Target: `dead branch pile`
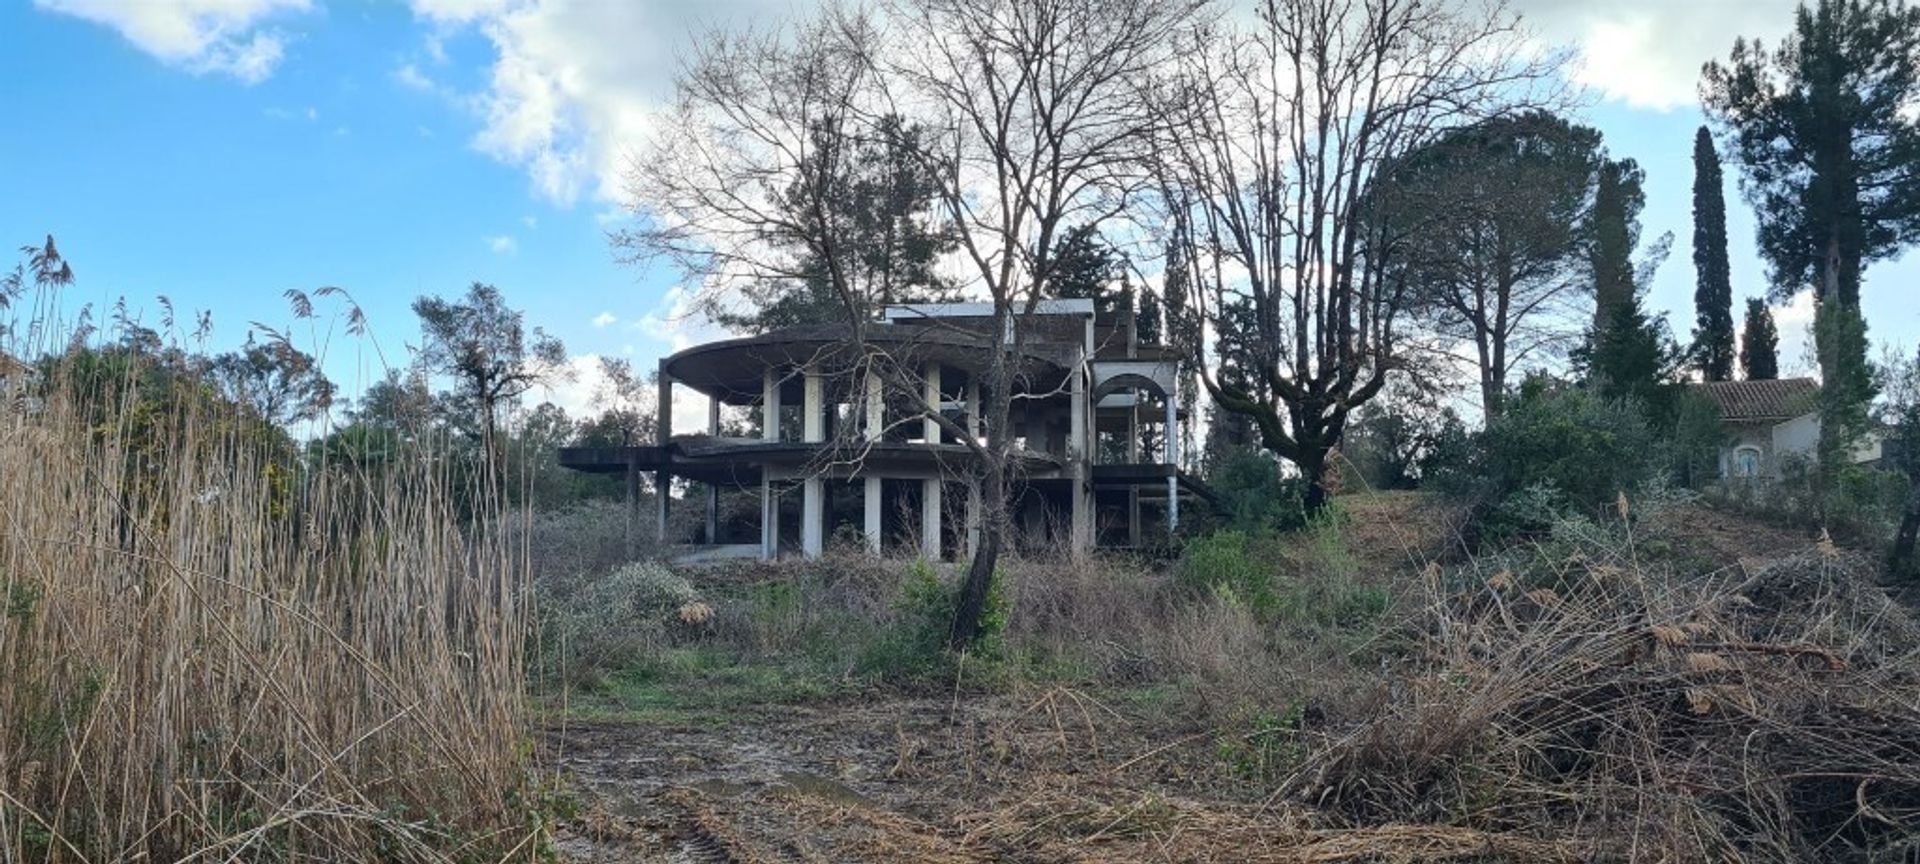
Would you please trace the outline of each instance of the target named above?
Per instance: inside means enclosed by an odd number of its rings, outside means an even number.
[[[1323,742],[1282,785],[1281,793],[1356,827],[1412,821],[1557,837],[1579,844],[1593,860],[1852,861],[1913,859],[1920,846],[1920,626],[1871,582],[1872,566],[1828,548],[1779,562],[1754,573],[1733,570],[1688,580],[1621,563],[1584,564],[1545,582],[1498,572],[1464,595],[1436,596],[1424,615],[1421,647],[1358,725]]]

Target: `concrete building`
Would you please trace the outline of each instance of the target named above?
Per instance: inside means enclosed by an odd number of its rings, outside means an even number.
[[[645,476],[655,487],[654,534],[670,546],[697,539],[683,554],[693,557],[819,556],[832,537],[856,537],[874,552],[917,553],[933,559],[964,557],[977,541],[984,507],[1008,506],[1016,544],[1083,551],[1096,546],[1142,547],[1177,528],[1182,495],[1204,494],[1204,487],[1178,468],[1181,421],[1176,357],[1164,346],[1140,344],[1131,314],[1097,313],[1092,300],[1048,300],[1018,319],[1012,416],[1014,493],[1010,502],[982,502],[975,477],[978,457],[957,433],[979,436],[980,381],[990,360],[991,306],[963,303],[887,307],[854,342],[850,325],[805,326],[695,346],[660,361],[658,440],[646,446],[564,449],[560,464],[581,471],[625,474],[633,501]],[[706,397],[705,430],[697,435],[671,435],[676,388],[688,388]],[[720,503],[723,493],[758,493],[758,525],[725,524]],[[675,536],[670,507],[704,507],[704,525],[690,537]],[[722,414],[743,411],[755,434],[723,436]],[[929,408],[950,422],[946,426],[928,416]]]

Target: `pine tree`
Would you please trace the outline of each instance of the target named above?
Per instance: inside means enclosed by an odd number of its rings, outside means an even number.
[[[1763,298],[1750,298],[1747,303],[1744,329],[1740,354],[1740,362],[1746,380],[1771,380],[1778,377],[1777,345],[1778,335],[1771,313]]]
[[[1694,360],[1706,381],[1722,381],[1732,378],[1735,355],[1725,209],[1720,160],[1707,127],[1701,126],[1696,134],[1693,157],[1695,170],[1693,192],[1693,256],[1697,277],[1695,300],[1697,322],[1693,340]]]
[[[1744,170],[1744,191],[1759,218],[1758,245],[1771,266],[1774,300],[1783,302],[1811,286],[1816,300],[1815,338],[1822,379],[1820,473],[1829,480],[1843,466],[1849,446],[1864,430],[1874,386],[1866,357],[1866,326],[1860,312],[1859,293],[1865,265],[1896,255],[1920,236],[1920,179],[1911,168],[1920,158],[1920,124],[1913,109],[1920,103],[1920,11],[1899,0],[1818,0],[1797,10],[1794,29],[1773,52],[1756,43],[1738,39],[1726,64],[1711,63],[1704,69],[1703,104],[1729,134],[1730,152]]]

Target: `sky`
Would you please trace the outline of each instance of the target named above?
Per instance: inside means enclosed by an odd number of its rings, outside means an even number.
[[[0,4],[0,81],[11,82],[0,133],[0,243],[19,246],[53,234],[80,276],[66,303],[106,309],[121,297],[152,326],[164,295],[179,309],[212,312],[216,347],[238,345],[254,324],[293,329],[298,342],[323,351],[330,374],[352,393],[404,358],[418,327],[408,305],[421,294],[456,295],[476,280],[493,284],[535,324],[564,339],[582,376],[545,395],[575,413],[591,407],[598,357],[627,357],[641,368],[712,331],[685,316],[687,291],[670,268],[617,262],[606,236],[632,217],[623,204],[622,165],[648,132],[651,114],[671,96],[677,54],[703,31],[805,14],[804,0],[32,0]],[[1512,7],[1541,40],[1575,49],[1572,77],[1588,93],[1579,119],[1601,130],[1612,155],[1636,158],[1647,175],[1643,238],[1673,232],[1673,249],[1648,294],[1683,339],[1692,328],[1691,143],[1702,116],[1694,95],[1700,63],[1723,56],[1739,35],[1776,41],[1790,26],[1794,0],[1517,0]],[[1905,348],[1920,336],[1920,314],[1901,289],[1920,276],[1920,258],[1910,257],[1870,270],[1862,299],[1873,338]],[[1726,187],[1737,321],[1746,297],[1764,293],[1764,267],[1753,252],[1753,222],[1729,164]],[[285,291],[344,288],[368,313],[373,341],[349,338],[325,301],[320,322],[294,322]],[[1804,301],[1777,310],[1786,372],[1810,370],[1803,347],[1811,306]]]

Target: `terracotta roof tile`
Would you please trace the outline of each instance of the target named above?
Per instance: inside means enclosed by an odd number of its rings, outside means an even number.
[[[1699,383],[1692,386],[1719,406],[1725,422],[1781,421],[1802,415],[1816,409],[1819,386],[1812,378],[1791,378],[1789,379],[1734,381]]]

